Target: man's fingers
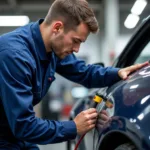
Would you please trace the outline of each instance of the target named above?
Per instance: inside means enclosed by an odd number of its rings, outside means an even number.
[[[106,121],[99,119],[98,118],[97,122],[99,125],[103,125],[107,122]]]
[[[97,119],[95,118],[96,119],[92,119],[88,121],[88,123],[89,125],[94,124],[96,123]]]
[[[133,65],[131,66],[126,68],[127,70],[128,72],[129,70],[129,73],[134,71],[142,67],[140,64],[135,64],[137,65]]]
[[[143,67],[148,65],[149,64],[150,64],[148,61],[140,64],[136,64],[122,69],[120,69],[118,73],[120,77],[124,80],[127,79],[128,75],[133,72]]]
[[[91,124],[89,127],[89,130],[88,131],[94,128],[95,128],[95,124]]]
[[[102,110],[101,113],[107,115],[108,117],[108,114],[106,110]]]
[[[147,62],[142,63],[142,64],[140,65],[145,66],[150,64],[148,60]]]
[[[96,109],[92,108],[88,109],[79,113],[74,119],[74,121],[76,125],[77,129],[77,133],[80,135],[84,134],[85,133],[95,127],[96,122],[98,114]]]
[[[128,68],[129,71],[131,72],[141,68],[149,64],[149,62],[145,62],[141,64],[136,64],[129,67]]]
[[[89,114],[89,119],[93,119],[97,118],[98,114],[99,113],[91,113],[93,114]]]
[[[86,113],[91,114],[98,111],[94,108],[91,108],[84,111],[85,113],[88,112]]]
[[[98,118],[104,121],[108,121],[109,119],[109,117],[107,115],[103,114],[99,114],[99,117]]]

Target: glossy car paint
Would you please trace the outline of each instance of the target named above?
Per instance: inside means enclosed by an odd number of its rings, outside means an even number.
[[[97,122],[95,130],[90,131],[90,139],[85,136],[83,141],[78,150],[114,150],[118,146],[124,143],[132,142],[140,150],[150,150],[150,66],[147,66],[130,75],[128,79],[123,81],[120,81],[113,85],[109,87],[91,90],[88,96],[84,98],[79,100],[73,108],[70,115],[70,119],[72,119],[80,112],[85,109],[90,107],[92,102],[93,97],[97,92],[104,96],[113,103],[113,108],[107,108],[107,111],[111,119],[105,126],[104,128],[100,128],[97,120]],[[143,22],[141,26],[137,30],[128,43],[123,51],[113,64],[114,67],[118,67],[120,68],[128,66],[133,64],[138,56],[139,56],[143,48],[150,40],[150,17],[147,17]],[[105,103],[103,102],[96,107],[99,113],[104,107]],[[92,141],[93,145],[88,141]],[[70,149],[68,145],[68,150]]]
[[[108,99],[112,101],[114,105],[113,111],[108,109],[108,113],[112,116],[112,121],[108,124],[102,129],[97,126],[98,138],[99,139],[107,132],[114,130],[114,132],[120,132],[128,137],[132,137],[132,141],[134,141],[137,146],[141,149],[143,148],[150,149],[150,66],[146,66],[128,77],[130,78],[124,81],[121,81],[115,84],[111,87],[107,89],[105,94],[108,98]],[[101,143],[99,143],[101,142],[97,143],[97,149],[98,149]],[[97,110],[100,111],[101,107],[97,106]],[[104,94],[100,90],[99,93]],[[95,139],[96,141],[96,137],[94,137]],[[106,127],[107,131],[105,129]],[[133,135],[130,134],[133,133]]]

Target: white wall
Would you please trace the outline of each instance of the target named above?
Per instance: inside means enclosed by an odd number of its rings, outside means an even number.
[[[122,51],[130,39],[131,37],[131,35],[122,35],[124,36],[119,36],[117,40],[116,41],[116,42],[115,46],[116,44],[115,49],[115,55],[116,53],[115,57],[117,57]]]
[[[100,54],[101,50],[100,46],[101,48],[100,39],[100,35],[99,33],[97,34],[90,34],[85,43],[82,43],[79,51],[76,55],[78,57],[87,57],[87,63],[93,63],[100,62]]]
[[[81,57],[85,58],[86,56],[87,60],[87,63],[90,63],[103,62],[107,65],[109,65],[105,58],[108,57],[110,57],[111,54],[109,53],[114,52],[114,59],[120,54],[130,39],[131,37],[131,35],[122,35],[118,36],[117,40],[116,38],[115,49],[113,50],[108,51],[110,52],[106,52],[104,45],[105,44],[107,44],[107,41],[104,41],[104,39],[102,39],[102,35],[100,33],[98,34],[90,34],[86,42],[82,44],[81,45],[79,52],[79,53],[76,54],[77,57]]]

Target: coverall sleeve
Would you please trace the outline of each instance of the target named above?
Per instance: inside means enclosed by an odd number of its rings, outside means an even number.
[[[45,144],[61,142],[73,139],[75,138],[77,133],[75,123],[72,121],[61,121],[63,122],[56,121],[44,120],[36,117],[34,112],[32,102],[33,104],[32,82],[33,69],[31,64],[28,59],[24,55],[24,54],[19,51],[4,50],[0,52],[0,63],[1,61],[0,68],[0,99],[5,111],[8,122],[12,132],[16,138],[29,142],[39,144]]]
[[[86,65],[84,61],[77,59],[74,54],[72,54],[68,56],[63,60],[58,62],[57,67],[57,72],[66,78],[74,82],[76,82],[88,88],[96,88],[108,86],[113,84],[121,79],[118,75],[119,68],[107,67],[103,67],[99,65]]]

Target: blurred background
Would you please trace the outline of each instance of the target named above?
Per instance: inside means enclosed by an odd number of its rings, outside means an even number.
[[[88,0],[90,4],[93,9],[100,26],[100,32],[97,34],[90,34],[90,35],[85,43],[81,45],[80,52],[76,54],[78,58],[84,59],[86,63],[98,63],[102,62],[106,66],[111,66],[115,59],[121,52],[128,41],[139,26],[143,19],[147,17],[150,13],[150,0]],[[42,102],[35,107],[36,115],[45,119],[60,120],[68,120],[69,113],[74,103],[79,99],[83,97],[88,94],[88,89],[76,84],[69,81],[56,74],[55,76],[57,80],[53,83],[48,92],[46,96],[44,97]],[[55,0],[0,0],[0,35],[13,30],[16,28],[45,17],[51,4]],[[39,146],[41,150],[46,150],[50,149],[54,150],[60,148],[64,150],[66,149],[66,142],[63,143],[43,146]]]

